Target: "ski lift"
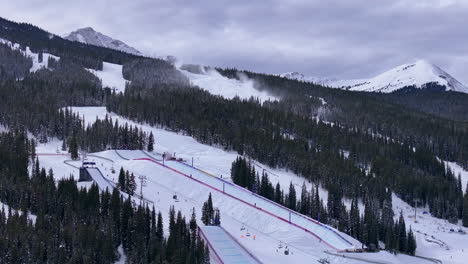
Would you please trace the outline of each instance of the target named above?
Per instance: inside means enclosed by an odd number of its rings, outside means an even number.
[[[324,258],[322,258],[318,260],[318,263],[323,264],[330,264],[329,260]]]
[[[245,228],[244,223],[240,229],[242,231],[243,231],[247,228]]]

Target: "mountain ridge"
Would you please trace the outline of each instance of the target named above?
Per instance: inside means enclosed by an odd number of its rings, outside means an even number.
[[[320,77],[309,77],[299,73],[288,73],[280,74],[281,77],[320,84],[328,87],[354,91],[389,93],[399,90],[406,87],[414,87],[420,89],[424,89],[429,84],[436,84],[445,87],[445,91],[452,91],[468,93],[468,88],[449,74],[436,65],[431,63],[426,60],[418,60],[417,62],[400,65],[371,78],[343,80],[337,80]]]
[[[87,44],[103,47],[109,48],[117,50],[136,55],[144,55],[140,51],[128,45],[122,41],[113,38],[103,34],[95,30],[91,27],[86,27],[84,28],[78,29],[64,36],[64,38],[71,41],[75,41]]]

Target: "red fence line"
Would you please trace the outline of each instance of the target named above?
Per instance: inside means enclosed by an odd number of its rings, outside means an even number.
[[[270,200],[247,189],[241,187],[225,180],[225,179],[215,177],[219,180],[234,187],[250,194],[267,202],[275,205],[289,212],[290,213],[295,215],[320,226],[327,229],[332,232],[339,237],[344,241],[350,245],[354,245],[340,234],[326,225],[316,220],[306,216],[298,213],[282,205]],[[193,166],[191,166],[183,162],[176,161],[179,162],[179,163],[199,171],[208,175],[213,176],[213,175]]]
[[[325,241],[324,241],[317,235],[313,232],[307,229],[300,226],[272,213],[249,203],[234,196],[224,192],[212,186],[192,177],[188,175],[173,168],[167,166],[157,161],[153,160],[149,158],[138,158],[133,160],[143,160],[152,162],[164,167],[176,173],[186,177],[203,185],[214,190],[232,198],[249,206],[265,213],[269,215],[277,218],[291,225],[303,230],[317,238],[320,242],[322,242],[331,248],[335,250],[340,251],[341,250],[337,248]]]

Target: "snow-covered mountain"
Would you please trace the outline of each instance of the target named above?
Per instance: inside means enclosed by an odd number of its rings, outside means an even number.
[[[288,78],[312,82],[317,83],[331,87],[354,91],[390,93],[405,87],[412,86],[419,88],[423,88],[429,83],[435,83],[446,87],[445,91],[454,91],[468,93],[468,88],[439,67],[425,60],[419,60],[414,63],[401,65],[369,79],[335,80],[320,78],[308,77],[298,73],[288,73],[279,75]]]
[[[468,93],[468,88],[439,67],[424,60],[420,60],[414,63],[402,65],[385,72],[373,78],[367,79],[336,81],[328,83],[329,86],[333,87],[346,89],[355,91],[378,92],[389,93],[400,89],[407,86],[414,86],[417,88],[424,88],[425,85],[429,83],[436,83],[446,87],[446,91],[455,91]]]
[[[134,48],[130,46],[119,40],[112,38],[94,30],[94,29],[90,27],[79,29],[68,34],[63,38],[73,41],[77,41],[82,43],[114,49],[129,53],[138,55],[142,55],[142,53]]]

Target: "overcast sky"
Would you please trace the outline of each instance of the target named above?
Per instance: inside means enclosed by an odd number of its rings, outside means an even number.
[[[35,24],[53,33],[61,35],[82,27],[90,26],[102,33],[121,40],[147,54],[164,55],[174,55],[186,62],[225,67],[234,67],[262,72],[275,73],[298,71],[308,75],[344,78],[356,78],[371,77],[392,67],[422,59],[426,59],[442,68],[464,83],[468,85],[468,1],[464,0],[259,0],[214,0],[208,1],[184,0],[73,0],[0,0],[0,16],[11,20]]]

